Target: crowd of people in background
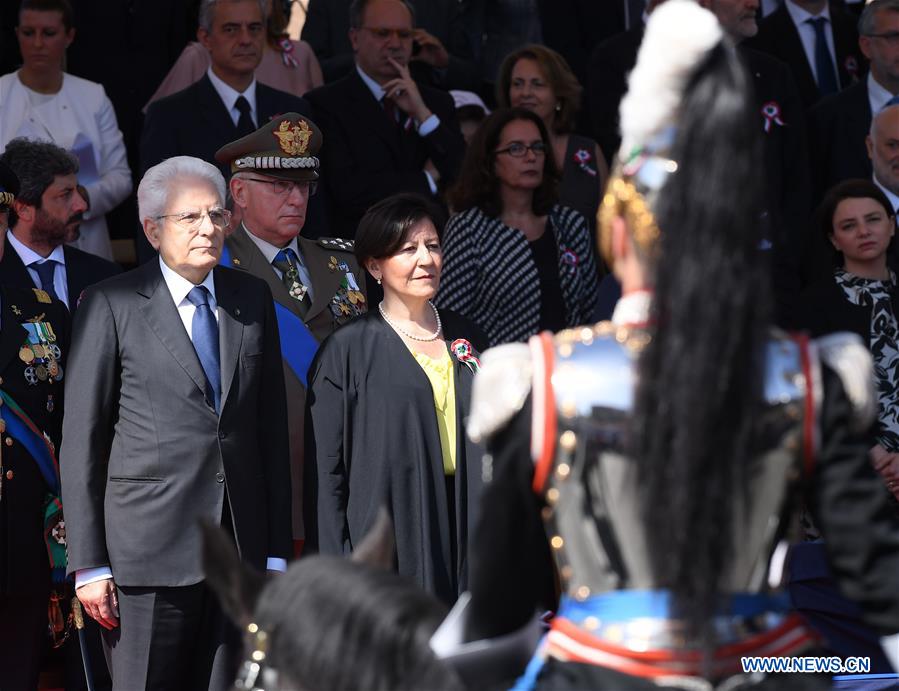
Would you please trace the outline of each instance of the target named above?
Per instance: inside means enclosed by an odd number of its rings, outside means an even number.
[[[450,607],[469,585],[469,545],[484,481],[478,448],[464,432],[481,350],[610,318],[619,295],[632,292],[596,249],[597,215],[619,152],[624,119],[642,116],[621,106],[649,19],[664,0],[313,0],[157,0],[20,0],[0,7],[0,276],[2,331],[22,317],[16,290],[35,288],[40,305],[60,302],[58,356],[36,329],[29,350],[0,363],[0,382],[23,379],[58,462],[52,493],[67,508],[70,574],[91,619],[81,647],[99,683],[127,689],[123,677],[167,689],[180,678],[219,684],[234,674],[221,652],[237,635],[203,589],[198,534],[180,532],[199,517],[227,528],[246,562],[276,572],[304,550],[348,555],[375,526],[383,504],[392,510],[397,571]],[[899,501],[899,250],[894,238],[899,207],[899,0],[695,0],[714,15],[750,78],[746,119],[753,123],[763,207],[757,218],[760,252],[779,327],[818,334],[857,332],[874,356],[879,412],[870,458],[893,502]],[[33,620],[51,586],[39,551],[19,567],[20,525],[7,498],[21,472],[0,460],[0,667],[14,655],[20,675],[9,688],[34,688],[42,656],[40,631],[17,637],[7,612]],[[77,645],[66,662],[66,688],[85,684]],[[239,454],[265,456],[270,464],[247,476],[237,470]],[[175,467],[190,449],[211,481]],[[286,31],[292,10],[306,13],[299,41]],[[150,567],[140,560],[146,545],[169,556]],[[233,286],[218,264],[241,272]],[[184,382],[165,375],[182,362]],[[266,429],[253,423],[264,402]]]

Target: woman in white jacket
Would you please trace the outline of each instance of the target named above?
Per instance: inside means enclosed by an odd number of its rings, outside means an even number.
[[[112,253],[105,215],[127,197],[132,189],[131,173],[127,164],[125,148],[112,105],[100,84],[69,75],[63,71],[66,50],[74,38],[72,9],[67,0],[23,0],[20,11],[17,34],[24,65],[19,70],[0,77],[0,153],[15,137],[48,140],[71,151],[80,161],[78,180],[86,192],[89,209],[85,212],[79,238],[72,245],[112,260]]]

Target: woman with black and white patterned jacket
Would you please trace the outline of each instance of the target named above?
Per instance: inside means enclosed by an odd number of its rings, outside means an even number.
[[[543,330],[558,331],[590,320],[598,295],[598,276],[588,223],[577,211],[557,204],[558,173],[549,148],[548,134],[541,119],[525,109],[501,109],[489,116],[470,143],[459,181],[450,194],[453,207],[461,211],[448,222],[443,238],[444,272],[437,298],[438,306],[454,310],[478,324],[486,334],[491,345],[524,340]]]

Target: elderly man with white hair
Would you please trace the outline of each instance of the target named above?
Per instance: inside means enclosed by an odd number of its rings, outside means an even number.
[[[66,409],[61,457],[63,496],[67,510],[68,568],[76,577],[76,593],[90,615],[104,627],[104,640],[115,689],[229,688],[233,675],[228,647],[239,640],[205,584],[201,563],[200,521],[216,522],[232,533],[243,560],[259,569],[283,570],[291,550],[288,447],[284,386],[279,342],[271,292],[264,282],[242,271],[217,266],[230,214],[224,208],[225,183],[217,168],[194,157],[170,157],[147,171],[138,188],[139,213],[147,239],[159,253],[158,260],[89,288],[76,319],[66,378],[73,405]]]
[[[865,140],[869,157],[873,168],[873,181],[886,194],[894,212],[899,208],[899,97],[894,97],[873,117],[869,133]]]

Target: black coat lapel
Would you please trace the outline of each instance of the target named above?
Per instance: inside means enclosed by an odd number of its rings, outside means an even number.
[[[196,84],[196,92],[199,109],[202,115],[212,128],[212,132],[207,132],[201,135],[206,141],[216,141],[223,143],[236,139],[237,130],[226,106],[210,81],[208,75],[204,75]]]
[[[0,373],[4,370],[14,358],[18,357],[18,352],[28,335],[27,330],[22,327],[16,314],[12,311],[12,307],[7,294],[3,291],[0,318]]]
[[[140,310],[150,327],[173,357],[190,377],[205,396],[206,392],[206,377],[192,343],[182,323],[175,304],[162,276],[158,263],[152,260],[139,269],[144,275],[144,283],[136,290],[145,300]]]
[[[399,125],[392,125],[381,106],[375,99],[371,92],[354,69],[348,77],[348,86],[353,104],[353,112],[357,113],[360,120],[368,123],[372,129],[391,149],[395,155],[399,155],[401,151],[401,146]],[[339,182],[332,181],[332,184],[339,184]]]
[[[230,269],[215,267],[214,278],[218,308],[219,338],[222,398],[220,407],[224,410],[239,361],[243,332],[243,320],[250,316],[242,302],[237,286],[228,275]]]
[[[5,244],[2,260],[0,260],[0,275],[2,284],[17,287],[21,289],[25,289],[35,287],[34,282],[27,270],[21,258],[15,250],[7,240],[4,233],[2,240]]]

